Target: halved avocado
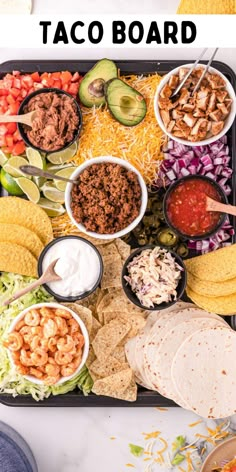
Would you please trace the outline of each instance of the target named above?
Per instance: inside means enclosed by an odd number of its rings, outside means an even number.
[[[114,118],[122,124],[128,126],[134,126],[140,123],[144,118],[146,114],[147,109],[145,100],[142,94],[119,79],[116,78],[109,81],[105,86],[105,94],[108,107]]]
[[[106,101],[105,99],[104,90],[105,83],[111,79],[116,78],[118,74],[116,64],[112,61],[108,59],[102,59],[96,63],[90,71],[85,75],[80,84],[79,92],[79,96],[81,103],[87,107],[97,106],[104,105]]]

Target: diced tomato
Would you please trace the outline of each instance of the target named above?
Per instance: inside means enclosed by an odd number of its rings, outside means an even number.
[[[0,134],[0,147],[6,146],[6,143],[5,136],[1,136]]]
[[[14,88],[21,89],[21,80],[18,78],[14,78],[13,84]]]
[[[4,154],[11,154],[12,150],[12,148],[9,148],[5,146],[1,147],[1,149],[2,150]]]
[[[33,80],[31,76],[29,75],[27,75],[22,77],[21,82],[22,86],[28,89],[32,87],[33,85]]]
[[[10,88],[10,92],[13,97],[17,98],[21,93],[21,92],[20,90],[16,88],[12,88],[11,90]]]
[[[42,83],[35,83],[34,86],[35,91],[36,90],[40,89],[44,87]]]
[[[16,141],[20,141],[22,139],[18,129],[16,129],[16,132],[15,130],[13,137],[15,142]]]
[[[231,472],[236,472],[236,466],[233,466],[230,471]]]
[[[28,93],[26,89],[25,91],[24,88],[21,92],[22,98],[25,98],[26,97]]]
[[[10,115],[14,115],[17,114],[19,107],[18,103],[16,102],[15,102],[9,105],[9,113]]]
[[[23,141],[19,141],[19,142],[15,144],[12,150],[12,154],[14,155],[18,155],[22,154],[25,150],[25,145]]]
[[[12,95],[9,94],[7,97],[7,101],[11,106],[11,104],[15,104],[16,100],[15,99]]]
[[[72,77],[72,74],[68,71],[64,71],[62,72],[61,73],[61,78],[60,76],[62,83],[62,84],[66,84],[71,81]]]
[[[46,77],[48,78],[43,78],[42,80],[42,84],[46,87],[52,87],[54,83],[54,81],[52,77]]]
[[[40,76],[38,72],[35,72],[31,74],[31,77],[34,82],[40,82]]]
[[[54,80],[53,88],[54,87],[60,89],[61,89],[62,85],[61,80],[59,79],[58,79]]]
[[[53,72],[51,75],[51,77],[55,80],[57,80],[61,78],[61,72]]]
[[[17,128],[17,124],[13,122],[11,123],[7,123],[6,125],[8,133],[13,134],[16,132]]]
[[[0,96],[6,96],[10,93],[9,92],[8,90],[3,88],[4,89],[0,89]]]
[[[0,127],[0,136],[5,136],[7,134],[8,130],[7,125],[5,124],[1,124]]]
[[[63,90],[67,92],[69,87],[69,85],[68,84],[64,84],[62,87],[62,91]]]
[[[78,92],[78,88],[79,88],[77,83],[71,83],[69,86],[68,91],[70,94],[76,96]]]
[[[8,134],[5,136],[7,147],[11,148],[11,146],[12,148],[14,144],[13,137],[13,136],[9,134]]]
[[[79,80],[80,78],[80,76],[78,72],[75,72],[72,77],[71,82],[75,82]]]

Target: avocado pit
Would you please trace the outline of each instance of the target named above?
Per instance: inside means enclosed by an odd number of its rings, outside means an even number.
[[[104,95],[104,90],[105,80],[101,78],[97,78],[99,79],[95,79],[93,82],[92,81],[88,87],[88,90],[91,95],[97,98],[103,97]]]

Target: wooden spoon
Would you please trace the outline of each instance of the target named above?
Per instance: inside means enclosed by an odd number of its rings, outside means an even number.
[[[225,204],[218,202],[214,200],[207,196],[206,201],[206,210],[209,211],[214,211],[226,213],[231,215],[236,216],[236,206]]]
[[[40,278],[28,286],[23,289],[22,289],[15,293],[12,297],[5,301],[3,303],[4,306],[8,305],[14,301],[18,299],[32,290],[43,284],[48,283],[54,281],[61,280],[61,277],[57,275],[54,269],[55,266],[59,258],[55,260],[47,267],[47,268]]]
[[[36,110],[25,114],[19,115],[0,115],[0,123],[8,123],[12,122],[25,124],[31,127],[33,122],[37,116],[37,112]]]

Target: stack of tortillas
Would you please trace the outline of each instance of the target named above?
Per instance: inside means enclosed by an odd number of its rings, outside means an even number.
[[[203,417],[210,418],[220,418],[230,416],[236,412],[236,384],[235,367],[236,345],[236,334],[220,316],[204,311],[189,303],[179,302],[168,309],[150,314],[144,328],[138,335],[127,342],[126,347],[126,355],[129,363],[135,374],[137,383],[149,389],[157,391],[162,395],[171,399],[184,408],[191,410]]]

